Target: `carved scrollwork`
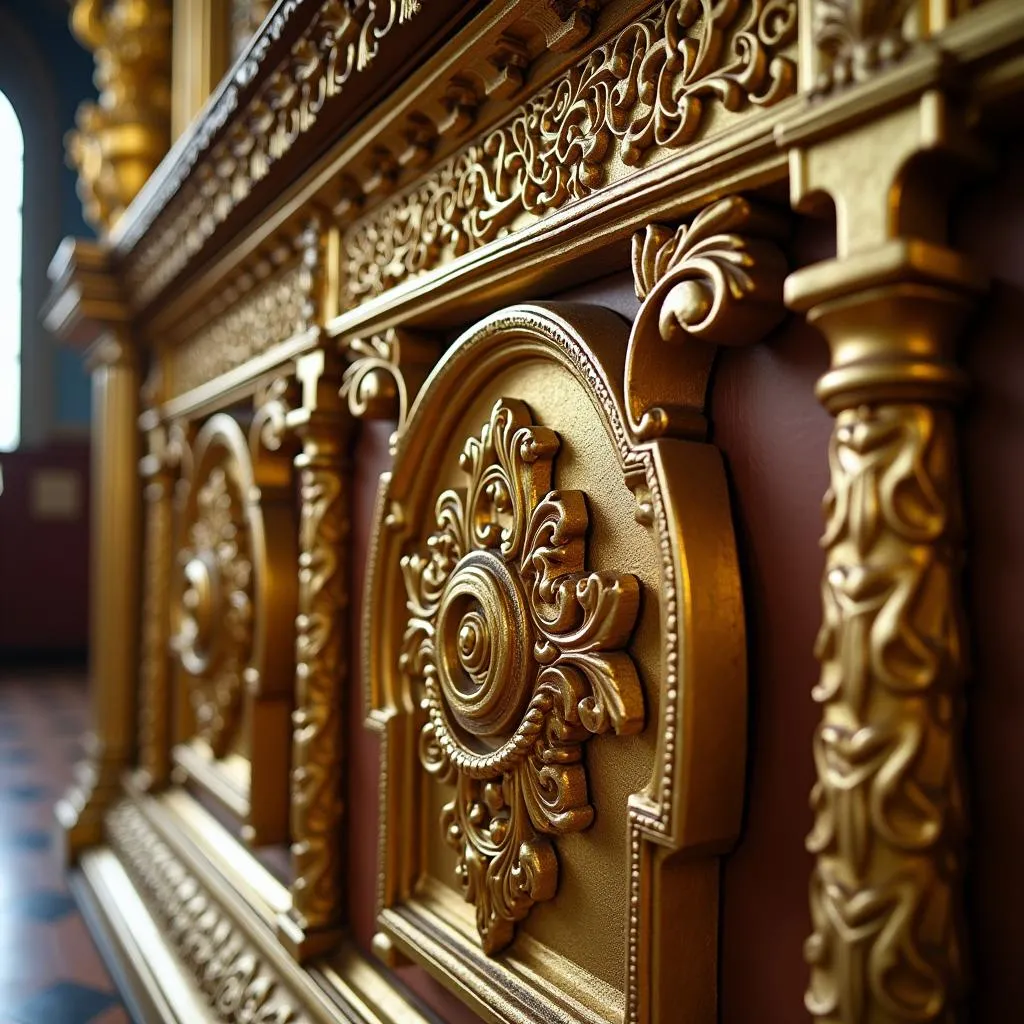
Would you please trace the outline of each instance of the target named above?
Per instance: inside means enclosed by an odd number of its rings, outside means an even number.
[[[349,364],[344,374],[341,392],[347,402],[350,413],[357,419],[390,419],[396,421],[399,433],[404,427],[410,405],[437,355],[438,346],[429,338],[410,331],[391,328],[379,336],[351,339],[344,347]]]
[[[588,1006],[578,1019],[613,1019],[628,1024],[706,1016],[716,977],[717,868],[709,863],[736,835],[741,807],[745,703],[742,610],[726,489],[717,451],[707,445],[663,437],[638,443],[628,429],[622,393],[627,334],[622,318],[600,307],[554,304],[514,307],[494,313],[460,337],[433,369],[419,392],[379,492],[363,633],[369,722],[382,738],[381,858],[378,950],[431,946],[427,968],[464,986],[497,1016],[515,1004],[510,1021],[570,1019],[562,994]],[[603,931],[592,940],[622,966],[617,1008],[595,1001],[592,976],[569,938],[577,929]],[[693,937],[695,975],[661,982],[652,1008],[645,981],[682,931]],[[685,919],[668,924],[660,908],[675,905],[669,891],[694,866]],[[520,966],[522,953],[545,965],[543,992]],[[664,885],[665,901],[646,902],[641,894]],[[606,887],[602,880],[616,872],[629,886]]]
[[[636,295],[643,302],[633,326],[626,363],[626,388],[630,425],[638,438],[647,439],[667,434],[703,437],[706,427],[703,414],[706,390],[716,347],[754,344],[786,315],[781,296],[787,261],[776,243],[786,227],[778,216],[739,197],[728,197],[703,208],[690,223],[674,229],[654,223],[633,237],[632,263]],[[673,347],[674,373],[665,373],[666,343]]]
[[[347,279],[348,301],[353,306],[407,278],[495,239],[524,214],[539,216],[598,190],[615,159],[629,166],[639,165],[652,154],[675,150],[693,141],[705,123],[707,105],[716,101],[732,112],[749,105],[769,106],[795,91],[795,64],[778,52],[795,36],[796,12],[795,0],[758,0],[750,4],[674,1],[633,23],[520,108],[508,121],[445,162],[412,190],[375,210],[348,231],[345,250],[353,270]]]
[[[436,530],[427,541],[428,554],[410,554],[402,560],[410,614],[401,653],[401,668],[420,684],[427,720],[421,732],[420,757],[428,773],[456,785],[455,799],[445,806],[441,823],[447,842],[457,851],[457,875],[466,899],[476,905],[478,929],[485,952],[495,953],[512,941],[515,926],[537,902],[554,896],[559,870],[551,836],[584,829],[593,821],[581,746],[590,734],[638,732],[644,721],[643,697],[636,669],[626,647],[639,609],[639,585],[633,575],[584,571],[587,504],[582,492],[551,490],[553,461],[560,442],[554,431],[534,425],[524,403],[502,398],[479,436],[468,439],[459,463],[468,480],[466,491],[446,490],[436,503]]]
[[[816,82],[816,91],[823,92],[867,79],[883,67],[896,61],[906,52],[909,44],[904,31],[904,23],[913,0],[817,0],[813,5],[813,34],[822,62]]]

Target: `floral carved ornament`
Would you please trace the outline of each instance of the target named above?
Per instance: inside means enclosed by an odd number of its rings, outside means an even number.
[[[399,664],[427,716],[420,735],[420,759],[428,774],[455,786],[454,798],[442,809],[443,838],[457,853],[456,875],[466,901],[474,903],[483,951],[492,955],[507,946],[533,905],[556,895],[559,868],[553,838],[587,828],[594,819],[582,749],[591,734],[639,732],[644,722],[644,702],[636,666],[625,648],[639,614],[639,583],[633,575],[584,570],[588,509],[581,490],[552,490],[553,462],[560,443],[556,432],[535,424],[524,402],[500,398],[479,435],[467,439],[458,463],[467,480],[465,489],[443,491],[435,505],[435,529],[426,542],[426,551],[402,558],[408,614]]]

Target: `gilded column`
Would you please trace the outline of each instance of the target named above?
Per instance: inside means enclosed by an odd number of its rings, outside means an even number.
[[[806,845],[817,858],[809,887],[813,931],[804,948],[811,971],[805,1005],[816,1020],[833,1024],[918,1024],[962,1020],[965,991],[965,940],[961,913],[966,827],[961,756],[966,651],[960,574],[964,555],[956,409],[965,392],[965,378],[956,365],[955,345],[983,278],[944,238],[950,186],[977,158],[957,111],[939,89],[941,63],[932,49],[914,47],[894,7],[869,3],[864,9],[841,6],[813,24],[820,59],[809,105],[779,133],[789,150],[793,202],[802,211],[829,199],[835,204],[837,258],[799,270],[785,282],[786,302],[821,330],[830,346],[831,366],[818,383],[817,395],[836,419],[828,451],[830,484],[825,500],[823,620],[815,649],[822,671],[813,695],[822,710],[812,749],[818,776],[811,797],[815,823]],[[887,64],[888,105],[880,116],[865,120],[849,91]]]
[[[65,831],[69,859],[102,838],[102,815],[118,795],[120,772],[130,763],[135,739],[134,698],[137,668],[135,635],[138,618],[138,536],[139,532],[137,407],[140,382],[136,356],[123,330],[118,327],[101,337],[88,352],[93,388],[92,440],[92,507],[90,631],[90,698],[94,728],[86,760],[76,768],[76,781],[55,810]]]
[[[302,961],[337,942],[343,907],[342,873],[344,794],[344,709],[350,660],[348,615],[350,566],[348,557],[350,532],[348,426],[350,419],[343,411],[340,396],[341,374],[328,352],[316,351],[300,360],[298,374],[303,384],[303,407],[288,414],[288,422],[301,441],[302,449],[295,459],[300,489],[299,589],[296,646],[296,680],[292,759],[291,820],[293,877],[291,910],[280,922],[280,936],[296,957]]]
[[[143,415],[141,425],[148,437],[148,451],[140,463],[145,515],[138,737],[138,784],[144,789],[156,789],[166,784],[170,775],[170,604],[171,571],[173,563],[172,535],[173,523],[173,492],[176,476],[169,449],[166,429],[151,409]]]

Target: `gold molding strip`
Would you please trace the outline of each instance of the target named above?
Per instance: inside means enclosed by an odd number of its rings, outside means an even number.
[[[140,810],[132,803],[123,803],[108,814],[106,824],[110,843],[132,880],[162,924],[166,936],[204,994],[217,1019],[232,1024],[248,1024],[256,1011],[262,1019],[281,1018],[304,1024],[323,1018],[322,1014],[311,1015],[251,937],[251,927],[241,931],[236,921],[158,834]]]
[[[201,812],[193,813],[188,796],[171,791],[161,802],[141,795],[123,802],[109,813],[106,820],[110,849],[131,881],[130,903],[142,897],[147,920],[154,920],[160,929],[131,928],[131,939],[148,937],[142,965],[160,963],[169,952],[175,972],[208,1007],[206,1017],[187,1016],[188,1024],[200,1019],[229,1024],[247,1024],[255,1020],[286,1020],[293,1024],[337,1024],[339,1018],[362,1024],[426,1024],[423,1015],[361,955],[345,942],[331,957],[317,962],[307,971],[297,965],[249,903],[244,885],[240,890],[217,861],[208,860],[208,851],[230,856],[230,841],[223,843],[214,836],[191,835],[194,830],[220,832],[219,826]],[[118,905],[100,904],[109,922],[118,925]],[[231,861],[250,855],[237,848]],[[166,979],[162,975],[154,980],[161,990]],[[108,853],[103,846],[89,856]]]

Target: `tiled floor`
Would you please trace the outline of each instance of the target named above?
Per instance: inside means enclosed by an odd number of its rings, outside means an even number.
[[[81,757],[80,735],[88,725],[84,680],[72,675],[25,675],[15,678],[0,677],[0,1024],[127,1024],[129,1019],[64,882],[52,805],[71,780],[74,763]]]

